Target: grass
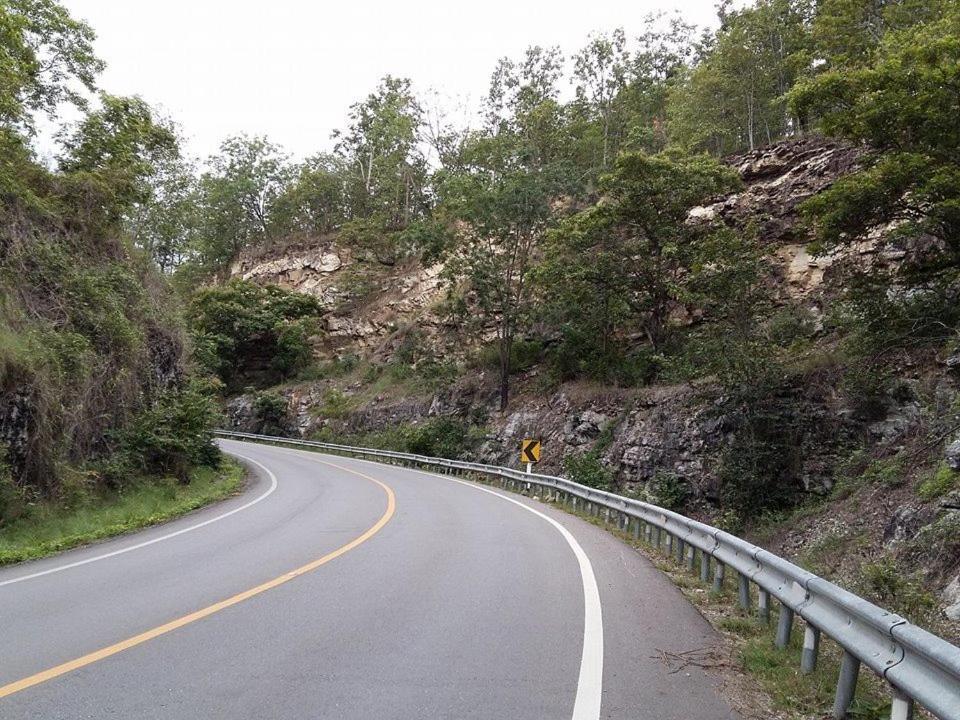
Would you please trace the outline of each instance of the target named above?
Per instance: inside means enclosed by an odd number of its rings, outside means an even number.
[[[917,488],[917,492],[920,498],[925,501],[930,501],[938,498],[946,494],[956,487],[960,487],[960,472],[954,471],[944,463],[938,466],[932,475],[921,483]]]
[[[181,484],[170,478],[138,480],[118,493],[86,493],[69,507],[52,503],[41,503],[31,506],[24,516],[0,529],[0,566],[34,559],[169,520],[238,492],[243,484],[244,471],[240,464],[225,457],[219,469],[199,468],[193,471],[190,484]]]

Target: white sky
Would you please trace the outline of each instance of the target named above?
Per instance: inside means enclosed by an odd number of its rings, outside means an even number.
[[[567,55],[580,48],[589,32],[623,26],[630,37],[641,33],[644,16],[653,11],[680,9],[688,21],[714,25],[714,0],[554,0],[477,0],[467,3],[437,0],[309,2],[305,0],[163,0],[61,0],[73,15],[89,22],[97,33],[96,52],[108,64],[99,86],[112,94],[138,94],[163,109],[181,124],[188,141],[188,151],[202,157],[214,152],[223,138],[236,133],[265,134],[299,158],[332,147],[330,132],[344,126],[348,105],[365,97],[384,74],[410,77],[419,93],[434,89],[445,95],[476,101],[483,95],[496,60],[503,55],[518,57],[528,45],[560,45]]]

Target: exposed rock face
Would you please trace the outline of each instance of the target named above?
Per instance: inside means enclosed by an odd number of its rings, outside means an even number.
[[[31,435],[34,430],[34,394],[32,388],[16,387],[7,392],[0,394],[0,446],[5,452],[0,458],[12,470],[13,478],[22,477],[30,458]]]
[[[802,242],[807,239],[799,227],[800,218],[797,209],[802,202],[829,186],[839,178],[855,169],[863,153],[862,149],[817,137],[808,137],[797,140],[779,143],[727,160],[739,173],[744,183],[744,189],[704,208],[695,208],[690,212],[696,217],[719,218],[735,225],[756,224],[758,236],[764,244],[773,245]]]
[[[946,604],[944,612],[947,617],[951,620],[960,621],[960,574],[947,585],[943,592],[943,598]]]
[[[337,250],[330,245],[317,246],[290,251],[278,257],[270,259],[253,260],[248,257],[240,257],[231,268],[231,275],[249,281],[274,284],[317,297],[324,305],[331,306],[342,297],[342,292],[335,286],[334,273],[344,267],[343,251]]]
[[[960,436],[959,436],[947,446],[944,453],[944,458],[947,465],[954,471],[960,471]]]

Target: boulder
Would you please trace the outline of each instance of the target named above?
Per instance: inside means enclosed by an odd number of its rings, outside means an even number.
[[[944,459],[949,468],[955,471],[960,471],[960,436],[959,436],[949,444],[948,444],[944,452]]]

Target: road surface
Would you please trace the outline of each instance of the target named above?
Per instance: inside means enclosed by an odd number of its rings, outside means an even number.
[[[717,640],[707,622],[649,562],[601,529],[533,500],[430,473],[289,449],[222,440],[222,447],[248,464],[254,480],[240,496],[162,526],[39,561],[0,570],[0,719],[173,718],[391,720],[441,719],[571,720],[721,720],[737,718],[719,693],[719,680],[693,667],[673,675],[656,655],[705,647]]]

